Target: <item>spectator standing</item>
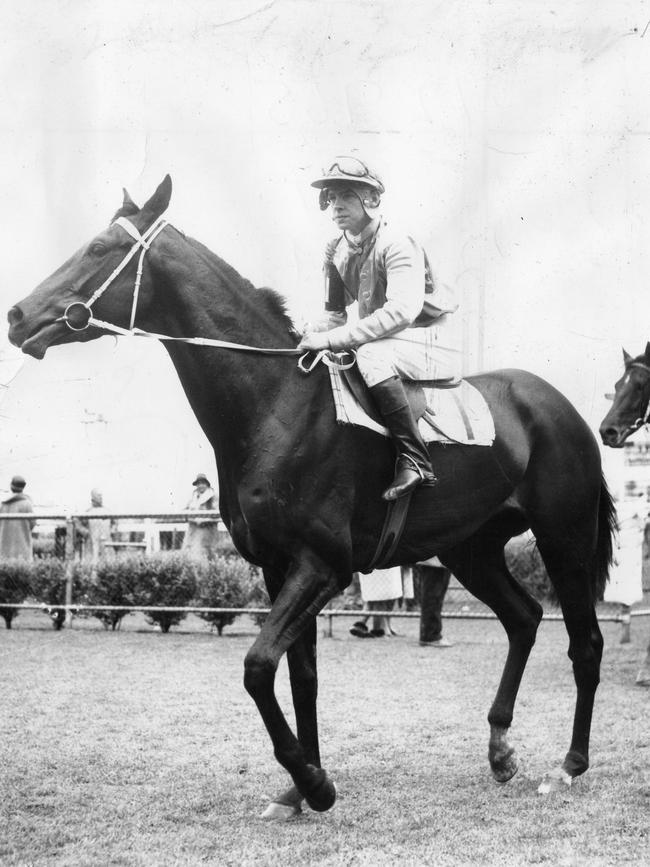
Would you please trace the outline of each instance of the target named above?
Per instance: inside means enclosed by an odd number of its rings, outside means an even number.
[[[34,520],[26,519],[24,520],[0,520],[0,556],[4,559],[12,559],[31,560],[33,556],[33,549],[32,530],[35,524]],[[21,475],[15,475],[10,482],[11,494],[0,504],[0,514],[33,513],[33,507],[31,498],[23,492],[27,482]]]
[[[113,525],[112,519],[106,518],[94,518],[81,519],[75,523],[75,528],[82,542],[81,557],[83,561],[88,562],[95,566],[106,553],[106,544],[110,542]],[[103,515],[108,513],[103,504],[103,495],[99,489],[93,488],[90,493],[91,505],[87,511],[87,515]]]
[[[415,564],[415,579],[419,587],[420,606],[421,610],[419,644],[426,647],[445,648],[453,646],[451,642],[444,638],[442,632],[442,608],[445,595],[448,589],[451,573],[440,561],[437,557],[433,557]]]
[[[609,580],[604,591],[604,602],[619,603],[622,626],[620,643],[631,643],[631,610],[633,605],[643,600],[643,541],[647,510],[636,502],[617,502],[617,514],[619,530],[615,544],[612,566],[609,573]]]
[[[378,569],[369,574],[359,574],[359,581],[362,600],[365,608],[371,611],[382,612],[372,615],[372,628],[368,629],[367,623],[369,616],[355,622],[349,632],[357,638],[379,638],[396,634],[392,629],[388,612],[394,610],[396,601],[403,596],[402,573],[402,567],[397,566],[386,569]]]
[[[218,521],[216,517],[208,516],[206,518],[194,517],[188,519],[188,526],[183,543],[183,548],[190,556],[198,558],[211,558],[216,551],[218,536]],[[204,473],[198,473],[193,483],[194,491],[190,500],[186,506],[187,510],[195,511],[200,510],[217,510],[217,504],[216,495]]]
[[[646,510],[637,503],[621,502],[617,504],[619,531],[614,550],[614,556],[609,581],[604,590],[604,601],[618,603],[628,608],[643,599],[642,574],[642,560],[643,536],[646,518]]]

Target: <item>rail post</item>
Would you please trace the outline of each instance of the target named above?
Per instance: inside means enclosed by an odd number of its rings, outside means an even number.
[[[74,564],[74,541],[75,523],[72,517],[66,516],[66,525],[65,550],[64,554],[66,579],[65,594],[65,606],[72,606]],[[70,607],[66,607],[65,623],[69,628],[72,624],[72,611]]]

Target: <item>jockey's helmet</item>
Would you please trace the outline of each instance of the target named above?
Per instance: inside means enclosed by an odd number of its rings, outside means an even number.
[[[328,207],[328,187],[343,184],[360,185],[371,188],[380,196],[385,192],[385,188],[378,174],[367,166],[363,161],[353,156],[337,156],[328,170],[322,172],[320,177],[312,182],[311,186],[320,189],[319,204],[322,211]]]

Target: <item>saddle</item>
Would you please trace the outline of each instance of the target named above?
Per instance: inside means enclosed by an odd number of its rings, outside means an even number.
[[[480,392],[464,379],[454,380],[419,381],[403,380],[404,388],[415,419],[425,442],[440,442],[487,446],[492,445],[495,437],[494,423],[488,406]],[[389,433],[373,401],[370,393],[356,365],[348,368],[329,367],[330,376],[338,423],[363,426],[389,437]]]

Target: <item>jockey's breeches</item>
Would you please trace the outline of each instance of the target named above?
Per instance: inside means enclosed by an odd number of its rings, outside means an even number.
[[[396,375],[403,379],[417,380],[443,380],[461,377],[461,354],[458,342],[451,333],[450,328],[435,324],[424,328],[408,328],[389,337],[369,342],[357,347],[357,365],[364,380],[370,388]]]

